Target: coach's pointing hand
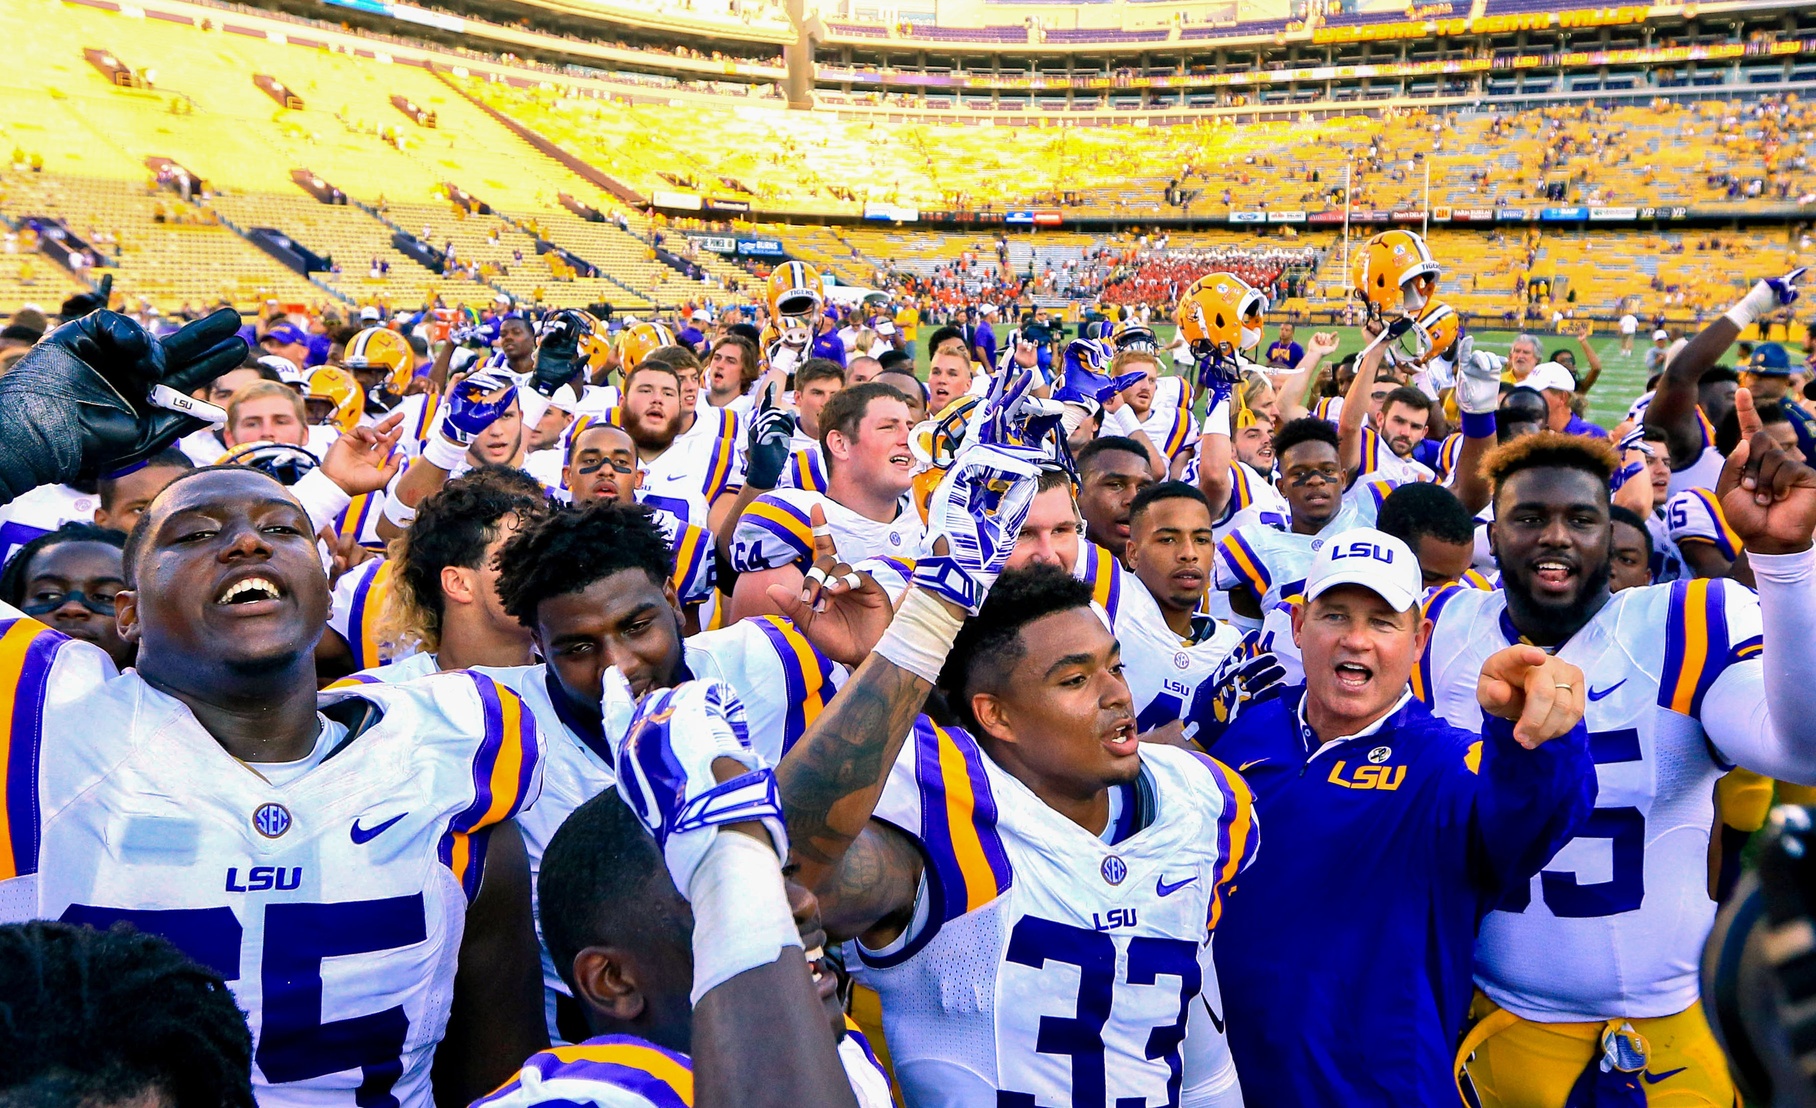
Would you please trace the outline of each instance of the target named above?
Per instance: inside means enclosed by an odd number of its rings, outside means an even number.
[[[1485,713],[1515,722],[1514,739],[1529,750],[1571,731],[1583,718],[1586,705],[1586,683],[1582,670],[1531,645],[1514,645],[1493,654],[1484,662],[1478,681],[1477,698]]]

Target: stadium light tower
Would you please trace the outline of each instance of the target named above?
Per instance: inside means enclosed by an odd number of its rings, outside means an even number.
[[[1343,248],[1342,274],[1343,288],[1343,299],[1347,303],[1353,292],[1350,282],[1350,225],[1351,203],[1351,180],[1353,156],[1345,161],[1344,174],[1343,230],[1342,234]]]

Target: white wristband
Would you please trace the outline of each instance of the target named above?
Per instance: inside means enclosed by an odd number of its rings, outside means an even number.
[[[535,428],[551,405],[551,398],[543,395],[532,388],[525,386],[518,389],[517,398],[520,414],[520,427],[527,431]]]
[[[912,588],[873,651],[892,663],[935,685],[963,621],[936,597],[919,588]]]
[[[1816,549],[1778,555],[1770,555],[1748,551],[1748,560],[1757,581],[1788,586],[1804,585],[1809,581],[1816,566]]]
[[[438,433],[430,436],[423,446],[421,456],[423,460],[439,469],[452,473],[465,460],[468,447],[450,441],[442,435]]]
[[[1730,307],[1724,314],[1724,318],[1733,323],[1739,331],[1743,331],[1755,322],[1755,318],[1750,306],[1743,300]]]
[[[384,497],[381,509],[381,517],[401,529],[407,529],[413,521],[416,514],[415,508],[404,504],[399,496],[392,494]]]
[[[1227,397],[1217,401],[1207,412],[1203,426],[1203,435],[1220,435],[1226,438],[1231,437],[1230,402]]]
[[[1102,420],[1102,429],[1104,434],[1127,437],[1139,430],[1141,425],[1129,405],[1125,403],[1114,411],[1105,410]]]
[[[774,963],[786,947],[803,945],[787,901],[777,855],[771,847],[744,833],[720,828],[684,891],[694,914],[692,944],[695,970],[690,1002],[697,1006],[708,991],[743,972]]]

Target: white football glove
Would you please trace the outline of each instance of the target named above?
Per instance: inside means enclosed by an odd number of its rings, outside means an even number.
[[[1761,279],[1723,315],[1742,330],[1759,319],[1793,303],[1799,294],[1796,284],[1808,267],[1799,267],[1780,277]]]
[[[1005,564],[1036,491],[1043,451],[1034,448],[967,441],[931,497],[922,553],[914,568],[914,583],[975,615]],[[945,539],[946,553],[937,552],[940,539]]]
[[[671,689],[653,690],[633,704],[627,681],[615,667],[605,673],[602,701],[603,730],[617,751],[617,790],[630,808],[648,828],[662,852],[677,890],[689,899],[690,884],[721,825],[758,820],[769,832],[779,859],[788,856],[788,842],[775,775],[750,744],[744,709],[729,687],[714,681],[689,681]],[[750,771],[723,783],[717,782],[712,763],[723,756],[746,766]]]
[[[1506,360],[1489,352],[1473,350],[1473,338],[1466,335],[1459,339],[1456,347],[1458,374],[1454,393],[1460,412],[1477,415],[1493,413],[1498,409],[1502,368]]]

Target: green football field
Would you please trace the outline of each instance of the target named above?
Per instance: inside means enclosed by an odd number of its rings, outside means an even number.
[[[1611,427],[1622,418],[1633,400],[1643,391],[1645,382],[1644,352],[1648,344],[1645,334],[1637,335],[1631,356],[1620,355],[1620,335],[1610,332],[1592,335],[1588,340],[1603,360],[1603,372],[1591,393],[1589,419],[1603,426]],[[1303,344],[1307,334],[1314,330],[1336,330],[1342,340],[1333,360],[1364,346],[1364,336],[1358,327],[1318,327],[1299,325],[1296,340]],[[1478,348],[1505,356],[1518,332],[1502,330],[1471,330]],[[1560,348],[1576,352],[1579,373],[1588,368],[1577,338],[1539,334],[1541,351],[1548,356]],[[918,364],[924,378],[927,365],[926,339],[934,328],[923,323],[920,336],[923,341],[917,353]],[[1154,330],[1163,345],[1171,341],[1174,328],[1170,325],[1157,325]],[[1266,332],[1263,347],[1275,337],[1276,329],[1270,325]]]

